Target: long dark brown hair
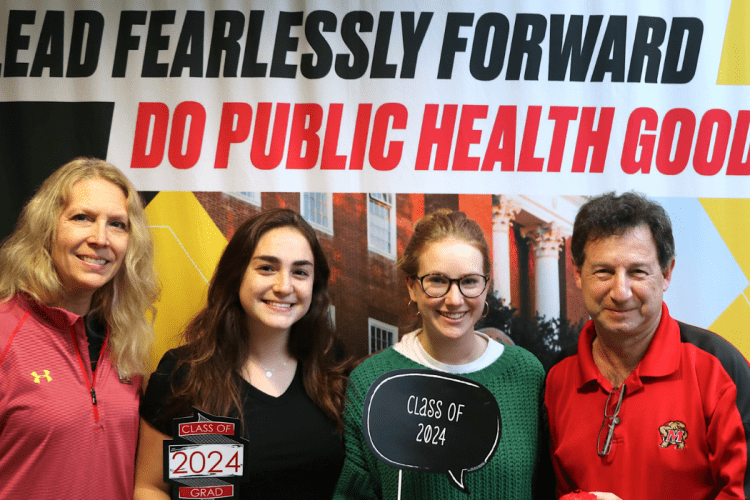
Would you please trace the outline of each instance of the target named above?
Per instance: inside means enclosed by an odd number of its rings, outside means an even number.
[[[261,237],[270,230],[285,227],[297,229],[309,243],[314,257],[314,275],[311,305],[307,313],[291,327],[288,347],[291,355],[301,362],[303,367],[303,382],[307,395],[343,430],[342,414],[345,398],[346,374],[350,363],[337,361],[333,352],[334,335],[328,314],[330,299],[328,292],[330,272],[326,257],[311,226],[299,214],[287,209],[272,209],[253,216],[240,226],[223,252],[208,290],[207,304],[188,325],[183,333],[185,357],[181,357],[176,369],[187,364],[187,373],[180,387],[175,387],[175,398],[186,398],[199,408],[214,415],[227,415],[234,411],[238,413],[244,425],[241,394],[241,371],[249,356],[249,338],[252,332],[248,330],[246,314],[240,302],[239,291],[243,277]]]

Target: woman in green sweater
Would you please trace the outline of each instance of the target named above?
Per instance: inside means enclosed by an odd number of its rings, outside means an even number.
[[[534,486],[541,455],[548,453],[545,441],[541,436],[542,394],[544,371],[539,361],[526,350],[494,341],[474,329],[475,324],[488,308],[486,301],[491,270],[488,245],[478,224],[461,212],[438,211],[418,221],[398,266],[404,272],[411,302],[416,304],[417,329],[405,335],[396,345],[367,359],[356,368],[351,376],[345,420],[346,459],[333,499],[397,499],[400,471],[379,461],[368,448],[362,430],[363,403],[369,387],[381,374],[398,369],[431,369],[460,375],[484,385],[494,396],[501,412],[502,431],[496,452],[484,467],[464,475],[470,498],[524,500],[535,498]],[[466,499],[467,495],[451,485],[446,475],[426,472],[403,471],[401,499]]]

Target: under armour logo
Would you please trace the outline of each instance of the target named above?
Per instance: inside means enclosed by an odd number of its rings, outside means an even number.
[[[51,382],[53,380],[51,379],[49,370],[44,369],[46,370],[43,370],[43,375],[39,375],[35,372],[37,371],[31,372],[31,375],[35,378],[34,383],[40,383],[40,382],[42,378],[46,378],[47,382]]]

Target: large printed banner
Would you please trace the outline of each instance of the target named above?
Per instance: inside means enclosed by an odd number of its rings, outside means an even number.
[[[336,329],[352,334],[345,347],[363,356],[384,338],[397,339],[408,298],[394,266],[416,218],[440,206],[464,210],[484,228],[493,251],[495,294],[519,310],[577,319],[586,316],[568,262],[544,267],[533,253],[544,242],[565,246],[575,212],[587,195],[634,189],[660,200],[676,225],[678,264],[666,301],[675,317],[724,334],[750,358],[747,326],[750,321],[750,253],[747,236],[750,226],[750,70],[750,0],[605,2],[368,0],[345,2],[258,0],[163,2],[156,1],[6,0],[0,4],[0,214],[0,239],[9,233],[20,208],[45,176],[78,154],[101,156],[125,171],[146,199],[163,290],[157,317],[156,361],[202,304],[205,288],[226,242],[243,219],[270,206],[298,208],[315,226],[332,263]],[[556,246],[557,258],[568,259]]]
[[[394,1],[328,2],[275,0],[165,3],[150,1],[94,2],[5,0],[0,11],[1,101],[93,102],[112,107],[107,159],[127,171],[139,190],[323,191],[328,192],[594,194],[611,189],[635,189],[657,196],[746,197],[750,192],[749,129],[750,121],[750,75],[745,22],[750,12],[747,0],[664,2],[496,2]]]

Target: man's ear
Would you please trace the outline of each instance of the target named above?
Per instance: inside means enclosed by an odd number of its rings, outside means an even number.
[[[663,292],[666,292],[671,282],[672,274],[675,265],[676,259],[673,257],[671,261],[666,270],[662,270],[663,280]]]
[[[573,268],[574,273],[575,283],[578,289],[581,290],[582,288],[582,278],[581,274],[582,272],[581,267],[579,267],[574,265]]]

